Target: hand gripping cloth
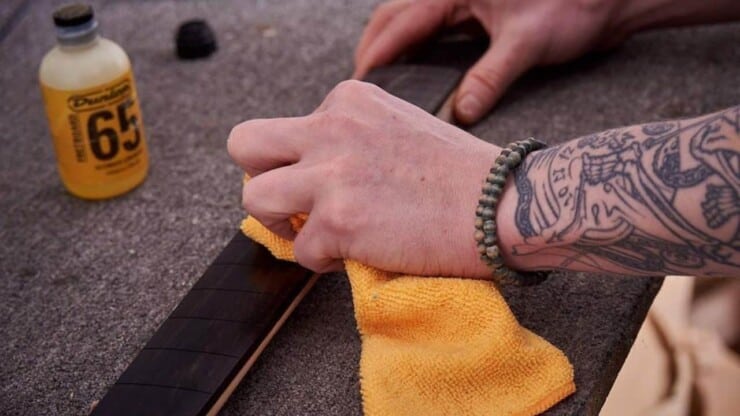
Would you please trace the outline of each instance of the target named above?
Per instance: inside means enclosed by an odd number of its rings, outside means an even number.
[[[344,261],[351,286],[356,320],[362,341],[362,346],[359,370],[364,413],[368,416],[417,415],[535,415],[543,412],[575,391],[572,366],[562,352],[539,336],[520,326],[503,298],[493,283],[470,279],[414,276],[385,272],[351,260]],[[282,260],[295,261],[292,242],[275,235],[251,216],[243,221],[241,228],[246,235],[269,249],[274,256]],[[299,230],[305,221],[305,214],[291,218],[294,229]]]

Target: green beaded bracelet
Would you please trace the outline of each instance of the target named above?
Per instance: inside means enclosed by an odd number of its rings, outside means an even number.
[[[513,142],[501,151],[485,180],[476,213],[475,226],[476,230],[474,235],[481,260],[492,269],[494,278],[498,283],[525,286],[539,284],[549,276],[549,271],[523,272],[515,271],[504,265],[497,239],[496,210],[502,195],[508,173],[513,172],[529,153],[545,147],[545,144],[532,138],[524,140]]]

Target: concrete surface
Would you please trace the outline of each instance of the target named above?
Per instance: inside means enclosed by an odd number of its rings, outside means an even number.
[[[151,173],[143,186],[122,198],[92,204],[67,195],[59,182],[36,79],[37,64],[53,42],[50,14],[59,1],[32,0],[20,19],[0,42],[0,147],[0,340],[0,415],[82,415],[92,402],[101,397],[232,235],[242,215],[239,204],[240,172],[228,161],[224,142],[231,127],[243,119],[304,114],[312,110],[335,83],[350,74],[352,49],[372,6],[371,2],[310,0],[283,2],[224,0],[206,1],[95,1],[103,33],[124,46],[134,62],[151,154]],[[536,71],[512,91],[495,113],[472,131],[485,139],[501,143],[532,134],[557,141],[608,127],[710,111],[740,103],[740,24],[705,28],[672,30],[638,36],[613,53],[568,66]],[[324,276],[275,339],[224,409],[223,415],[359,414],[361,409],[356,372],[359,350],[348,284],[343,275]],[[591,414],[605,395],[652,296],[656,280],[569,275],[560,276],[535,289],[507,289],[506,296],[522,323],[563,349],[575,365],[579,393],[557,406],[550,414]],[[218,35],[221,50],[208,61],[178,62],[173,55],[173,35],[178,22],[193,17],[207,18]],[[1,17],[8,16],[4,0]]]

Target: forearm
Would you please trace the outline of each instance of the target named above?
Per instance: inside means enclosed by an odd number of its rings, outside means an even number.
[[[720,112],[698,118],[625,127],[579,138],[562,145],[531,154],[510,179],[497,214],[500,241],[507,264],[523,270],[544,269],[560,269],[642,275],[684,274],[701,275],[740,275],[740,105]]]
[[[620,2],[615,9],[616,18],[612,20],[616,23],[612,30],[626,34],[653,28],[716,23],[736,20],[740,19],[740,3],[736,0],[629,0]]]

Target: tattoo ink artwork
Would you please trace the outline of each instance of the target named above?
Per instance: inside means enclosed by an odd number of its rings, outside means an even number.
[[[618,271],[645,275],[694,274],[703,269],[717,275],[737,274],[740,262],[740,106],[697,119],[657,123],[611,130],[531,154],[515,173],[515,183],[519,194],[514,221],[525,242],[512,248],[515,256],[545,255],[558,257],[559,268],[612,272]]]

